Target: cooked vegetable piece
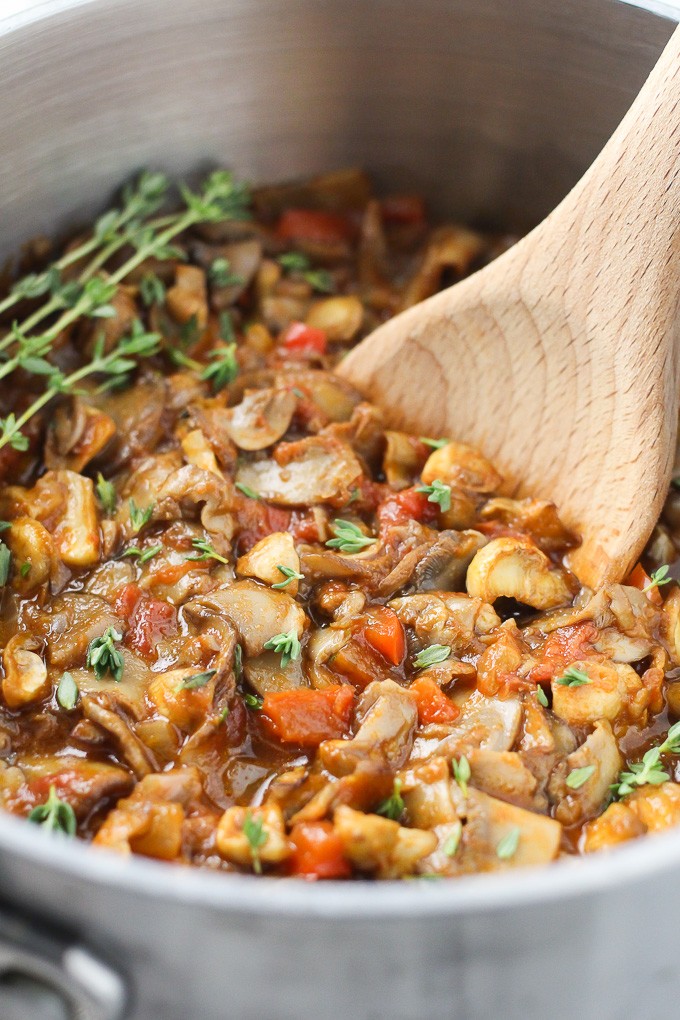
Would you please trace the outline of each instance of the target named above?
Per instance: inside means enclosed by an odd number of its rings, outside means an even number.
[[[347,734],[355,699],[354,689],[347,685],[335,685],[319,691],[306,689],[283,691],[266,695],[262,704],[262,721],[265,728],[276,740],[301,746],[317,746],[323,741],[341,737]]]

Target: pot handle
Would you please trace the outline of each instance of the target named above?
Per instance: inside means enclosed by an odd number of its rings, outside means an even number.
[[[4,1020],[32,1020],[39,1017],[52,1020],[122,1020],[127,994],[121,976],[86,949],[62,933],[49,929],[11,911],[3,905],[0,909],[0,1017]]]

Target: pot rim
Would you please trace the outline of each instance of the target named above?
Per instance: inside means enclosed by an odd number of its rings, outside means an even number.
[[[429,881],[350,882],[328,881],[317,883],[296,880],[211,872],[207,869],[182,867],[133,855],[126,857],[40,831],[22,819],[0,813],[0,856],[14,854],[46,870],[112,889],[122,888],[136,895],[259,915],[343,918],[425,917],[444,914],[455,916],[578,899],[647,880],[677,868],[680,857],[680,830],[637,840],[614,850],[580,858],[563,859],[547,867],[461,877],[454,880]],[[7,44],[7,37],[31,24],[96,4],[107,7],[113,0],[37,0],[23,4],[19,1],[0,15],[0,42]],[[680,21],[680,7],[658,0],[614,0],[664,18]]]
[[[528,907],[538,904],[566,902],[619,889],[676,871],[680,860],[680,829],[635,840],[618,848],[584,857],[565,858],[548,866],[433,881],[421,877],[410,881],[328,881],[320,882],[219,872],[159,861],[132,854],[128,857],[36,829],[32,824],[8,814],[0,816],[0,862],[4,854],[14,854],[46,870],[105,888],[125,890],[139,896],[233,912],[263,915],[344,918],[426,917],[443,914],[460,916]]]

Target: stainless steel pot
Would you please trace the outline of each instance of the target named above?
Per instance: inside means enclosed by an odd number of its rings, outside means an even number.
[[[7,253],[28,236],[85,218],[121,179],[143,164],[185,173],[204,160],[226,163],[253,179],[275,179],[355,163],[364,164],[382,185],[423,189],[438,212],[520,228],[541,218],[579,177],[629,104],[672,30],[672,7],[648,2],[642,9],[612,0],[188,0],[47,0],[29,5],[3,0],[0,33],[0,252]],[[435,883],[320,885],[206,874],[143,860],[126,860],[55,839],[4,815],[0,819],[0,891],[7,908],[0,916],[0,1019],[63,1017],[178,1020],[420,1017],[633,1020],[676,1014],[680,989],[680,956],[675,942],[680,911],[680,832],[634,844],[620,851],[539,871]]]

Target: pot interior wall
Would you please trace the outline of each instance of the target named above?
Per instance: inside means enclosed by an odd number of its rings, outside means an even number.
[[[418,0],[266,0],[188,0],[172,5],[162,0],[48,0],[37,5],[44,19],[17,26],[0,38],[0,255],[7,255],[23,238],[80,220],[101,206],[103,197],[140,166],[153,166],[184,174],[205,162],[229,165],[253,180],[278,179],[351,164],[363,164],[383,187],[421,189],[436,211],[474,222],[522,229],[544,216],[578,178],[623,114],[670,33],[672,23],[615,0]]]

